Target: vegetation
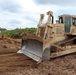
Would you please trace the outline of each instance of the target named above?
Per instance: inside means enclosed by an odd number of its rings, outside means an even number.
[[[3,28],[0,28],[0,31],[5,31],[7,29]]]
[[[23,32],[28,32],[35,35],[36,29],[37,28],[22,28],[24,29],[20,28],[17,28],[13,30],[7,30],[3,28],[0,28],[0,32],[1,30],[3,35],[4,34],[10,37],[14,38],[16,35],[19,39],[21,36],[19,35]]]

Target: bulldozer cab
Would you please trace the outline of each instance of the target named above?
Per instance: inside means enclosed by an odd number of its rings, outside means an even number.
[[[64,23],[65,25],[65,33],[69,33],[70,31],[71,22],[70,21],[70,17],[69,16],[62,16],[64,17],[59,17],[59,23]],[[65,19],[63,18],[65,17]]]
[[[59,17],[59,24],[63,23],[64,24],[65,34],[76,35],[75,32],[76,34],[76,16],[72,15],[62,15],[60,16]]]

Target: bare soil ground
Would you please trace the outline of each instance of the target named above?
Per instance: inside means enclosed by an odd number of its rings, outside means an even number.
[[[3,40],[0,40],[0,75],[76,75],[76,53],[69,55],[53,59],[52,59],[49,61],[45,61],[39,64],[36,63],[36,62],[22,54],[17,54],[16,52],[20,49],[21,45],[21,40],[19,39],[12,39],[7,37]]]

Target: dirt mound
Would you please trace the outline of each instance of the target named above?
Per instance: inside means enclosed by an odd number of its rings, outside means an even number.
[[[76,75],[76,53],[69,55],[53,59],[52,59],[49,61],[45,61],[40,64],[37,64],[36,62],[22,54],[18,54],[16,53],[21,47],[21,39],[13,39],[6,36],[5,37],[3,40],[0,40],[0,75]]]

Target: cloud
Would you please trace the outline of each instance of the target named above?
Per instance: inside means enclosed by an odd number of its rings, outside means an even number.
[[[33,22],[37,22],[37,21],[34,17],[30,16],[25,16],[24,18]]]
[[[21,22],[16,20],[12,20],[8,23],[10,23],[10,25],[16,25],[21,23]]]
[[[15,1],[7,0],[0,0],[0,10],[11,12],[16,13],[14,12],[19,12],[20,7]]]
[[[64,6],[64,7],[67,6],[76,6],[76,1],[74,0],[34,0],[35,3],[41,5],[41,4],[46,5],[46,4],[53,5]]]

